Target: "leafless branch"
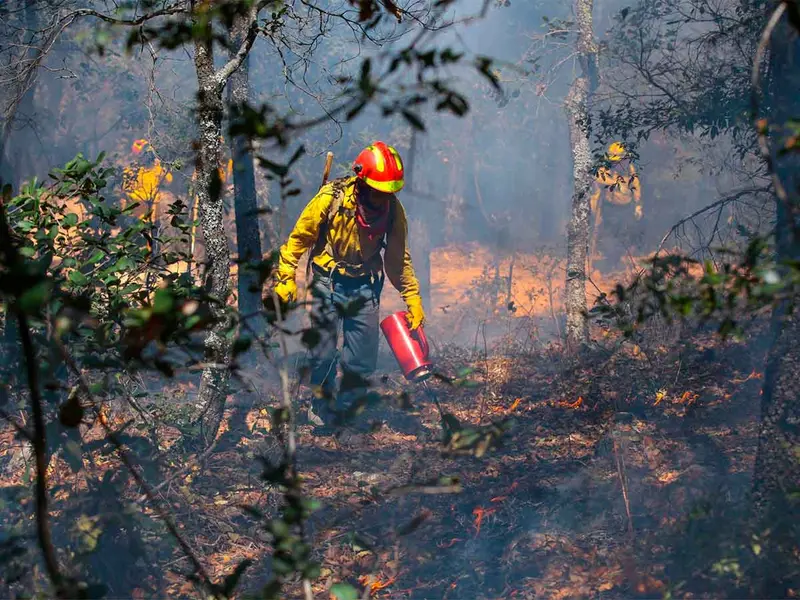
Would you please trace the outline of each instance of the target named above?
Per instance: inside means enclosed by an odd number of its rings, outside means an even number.
[[[660,253],[669,237],[676,232],[687,223],[692,222],[700,215],[722,208],[726,205],[739,200],[743,197],[750,195],[767,193],[767,190],[763,188],[748,188],[722,198],[702,208],[697,210],[675,223],[663,237],[657,248],[655,255],[657,257]]]
[[[132,26],[136,26],[141,25],[151,20],[165,16],[169,16],[186,12],[188,7],[186,1],[182,0],[178,2],[162,9],[150,12],[131,19],[118,18],[89,8],[83,8],[77,9],[66,15],[62,20],[71,22],[73,20],[80,17],[93,17],[110,24]]]
[[[228,79],[241,65],[244,60],[248,55],[259,32],[257,19],[259,11],[271,2],[267,0],[263,0],[251,7],[248,16],[249,26],[244,40],[235,55],[221,68],[214,75],[216,82],[219,87],[224,87]]]

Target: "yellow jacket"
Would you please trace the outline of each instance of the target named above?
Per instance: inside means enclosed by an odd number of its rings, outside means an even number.
[[[171,183],[173,179],[172,174],[163,168],[160,161],[156,160],[152,167],[142,167],[135,170],[129,167],[124,170],[124,174],[126,179],[125,190],[132,200],[142,202],[155,201],[162,185]]]
[[[410,298],[419,297],[419,284],[414,271],[407,242],[407,219],[403,206],[397,198],[393,198],[394,205],[391,229],[387,232],[384,256],[380,256],[381,238],[370,240],[358,225],[355,215],[356,204],[355,195],[355,176],[345,180],[341,207],[327,228],[326,246],[312,259],[315,264],[325,270],[330,270],[339,262],[348,264],[348,274],[352,276],[366,275],[384,270],[388,278],[407,303]],[[313,251],[321,226],[327,220],[333,197],[333,183],[324,185],[304,209],[286,243],[281,247],[278,269],[278,277],[281,281],[294,280],[299,260],[306,251]],[[341,273],[345,273],[345,268],[340,266],[336,269]],[[358,264],[358,269],[349,266]]]
[[[632,201],[637,205],[641,205],[641,184],[635,168],[631,162],[628,166],[628,174],[623,174],[614,169],[609,169],[605,167],[600,167],[595,177],[595,183],[591,198],[592,204],[596,205],[602,196],[604,201],[616,205],[627,205]]]

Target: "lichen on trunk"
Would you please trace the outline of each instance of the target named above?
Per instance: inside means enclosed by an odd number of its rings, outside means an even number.
[[[588,340],[588,324],[586,314],[586,264],[589,232],[591,169],[592,158],[589,143],[588,111],[586,107],[588,92],[588,79],[580,76],[573,83],[567,98],[565,109],[568,116],[573,163],[573,190],[571,206],[571,216],[568,228],[568,247],[566,293],[566,341],[569,348],[576,349]]]
[[[575,6],[578,28],[576,44],[582,74],[576,77],[565,100],[565,110],[568,120],[573,162],[573,189],[571,205],[571,215],[568,230],[568,248],[566,294],[565,300],[567,319],[565,332],[567,348],[574,352],[589,340],[586,294],[586,264],[589,234],[591,173],[592,161],[590,141],[589,105],[592,92],[597,83],[596,62],[597,45],[594,39],[592,14],[593,0],[576,0]]]
[[[199,441],[206,448],[214,442],[222,420],[230,376],[229,364],[231,352],[231,342],[227,334],[231,326],[230,316],[226,308],[226,302],[230,292],[230,252],[224,226],[224,215],[220,179],[218,169],[219,164],[223,113],[222,86],[215,76],[211,43],[200,39],[195,44],[195,64],[198,81],[198,108],[199,144],[196,169],[196,191],[199,204],[200,226],[204,240],[206,258],[204,287],[211,298],[211,310],[215,324],[209,329],[205,342],[205,367],[202,373],[197,399],[199,412],[197,419]]]

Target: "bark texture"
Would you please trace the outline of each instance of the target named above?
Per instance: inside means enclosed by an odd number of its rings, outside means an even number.
[[[432,312],[433,308],[431,302],[431,257],[432,249],[429,230],[426,220],[421,218],[413,218],[409,220],[410,242],[410,249],[415,270],[420,286],[420,292],[425,310]]]
[[[258,202],[256,189],[255,172],[252,152],[246,138],[239,136],[230,141],[233,162],[234,205],[237,240],[237,251],[239,260],[238,283],[238,307],[241,314],[250,316],[259,314],[261,307],[261,294],[258,275],[254,270],[247,268],[246,264],[260,260],[262,255],[261,235],[259,229]],[[240,105],[249,102],[249,56],[244,58],[241,67],[231,75],[229,82],[229,99],[232,105]],[[233,29],[231,47],[235,49],[241,46],[247,34],[248,22],[243,18],[238,18]],[[248,319],[248,325],[259,333],[263,330],[263,322],[253,317]]]
[[[249,53],[258,32],[256,18],[264,3],[253,4],[247,13],[244,39],[228,62],[215,71],[211,26],[198,11],[204,10],[202,2],[193,1],[191,5],[195,27],[206,27],[206,35],[195,41],[195,68],[198,84],[198,107],[199,149],[197,157],[196,192],[206,260],[204,285],[207,292],[213,299],[211,310],[215,323],[208,331],[205,343],[205,367],[202,373],[197,400],[199,414],[197,420],[199,440],[206,449],[214,442],[222,421],[230,377],[231,342],[227,334],[231,327],[231,321],[225,306],[230,292],[230,251],[224,227],[224,211],[219,171],[223,113],[223,90],[230,77],[238,70]]]
[[[790,572],[796,568],[796,557],[800,551],[800,506],[794,497],[800,490],[800,398],[795,376],[800,365],[800,325],[792,299],[779,302],[772,315],[770,348],[764,371],[764,381],[761,392],[761,419],[752,490],[752,502],[754,521],[758,533],[766,536],[765,551],[761,558],[757,594],[762,597],[786,597],[792,585]],[[800,100],[796,95],[797,84],[796,65],[800,57],[800,45],[787,24],[781,24],[773,34],[769,61],[768,104],[764,115],[770,123],[771,129],[800,114]],[[800,259],[800,231],[787,205],[776,197],[775,241],[779,263],[787,264]],[[785,137],[776,133],[770,141],[775,172],[786,190],[791,204],[797,206],[800,187],[800,159],[790,154],[779,158],[775,150],[785,143]]]
[[[213,297],[212,312],[216,322],[208,332],[205,342],[205,360],[208,365],[202,372],[197,401],[200,412],[198,419],[200,440],[205,448],[213,443],[222,420],[230,376],[228,366],[231,350],[230,342],[225,334],[231,325],[224,305],[230,293],[230,252],[224,226],[224,213],[218,169],[220,154],[223,110],[222,87],[215,76],[212,44],[202,40],[195,43],[195,65],[198,82],[198,120],[200,140],[197,161],[197,200],[199,204],[200,226],[204,241],[206,258],[205,275],[205,289]]]
[[[589,334],[586,313],[586,264],[589,234],[590,196],[592,156],[590,146],[589,111],[590,93],[595,84],[596,76],[595,64],[596,46],[593,35],[592,14],[593,0],[576,0],[575,9],[579,31],[577,43],[581,73],[573,82],[565,102],[565,110],[568,120],[573,162],[573,186],[571,216],[568,228],[568,247],[566,293],[565,299],[567,318],[565,334],[567,346],[570,350],[576,350],[588,341]]]

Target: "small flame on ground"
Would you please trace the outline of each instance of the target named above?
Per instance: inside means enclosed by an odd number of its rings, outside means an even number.
[[[730,383],[738,384],[742,384],[749,381],[754,379],[758,380],[763,379],[763,373],[758,372],[754,369],[747,377],[741,379],[737,378],[732,379]]]
[[[371,575],[363,575],[358,579],[361,584],[369,589],[370,594],[374,594],[381,590],[386,588],[391,585],[397,580],[395,576],[384,582],[381,581],[377,578]]]
[[[577,400],[571,403],[567,401],[562,401],[557,404],[562,407],[572,409],[578,409],[583,403],[583,399],[580,395]]]
[[[492,514],[497,511],[494,508],[490,509],[485,509],[481,507],[476,507],[473,511],[473,515],[475,515],[474,525],[476,530],[476,537],[479,535],[483,518],[488,515]]]

